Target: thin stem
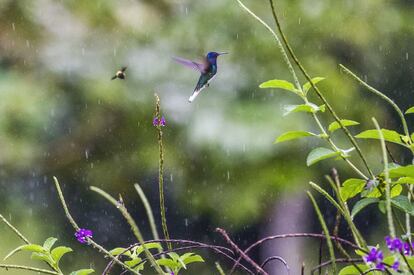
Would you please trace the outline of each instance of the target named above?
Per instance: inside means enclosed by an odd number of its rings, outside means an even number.
[[[164,191],[164,183],[163,178],[164,166],[164,162],[163,137],[162,127],[159,123],[156,127],[158,132],[159,157],[159,187],[160,205],[161,219],[163,231],[165,239],[170,239],[169,233],[167,225],[166,212],[165,206]],[[161,117],[160,116],[160,100],[159,96],[155,93],[156,101],[155,117],[160,121]],[[168,249],[171,250],[172,248],[171,243],[167,243]]]
[[[15,233],[21,240],[27,244],[30,244],[29,240],[25,237],[24,236],[21,232],[19,232],[17,228],[16,228],[10,223],[0,214],[0,219]]]
[[[119,265],[133,273],[134,274],[140,274],[136,272],[115,257],[104,248],[89,237],[86,237],[87,240],[87,244],[93,247],[110,258]],[[68,208],[59,183],[56,177],[53,177],[54,179],[55,184],[59,197],[67,218],[75,230],[75,231],[79,231],[80,227],[78,226],[76,222],[71,215]]]
[[[360,148],[355,139],[346,127],[345,127],[340,119],[329,103],[319,89],[313,82],[311,78],[298,59],[293,51],[293,50],[288,42],[286,37],[281,27],[281,25],[276,13],[274,4],[273,0],[269,0],[272,12],[273,17],[284,44],[288,52],[302,73],[325,105],[335,120],[339,125],[346,135],[355,148],[370,175],[371,178],[375,178],[375,176],[369,167],[368,163],[365,158]]]
[[[220,275],[225,275],[225,273],[221,266],[219,262],[217,262],[219,261],[215,262],[215,266]]]
[[[230,238],[226,232],[226,231],[220,228],[216,228],[216,232],[220,233],[228,244],[232,247],[232,249],[255,268],[258,274],[262,274],[267,275],[269,274],[265,271],[254,261],[237,246]]]
[[[0,268],[5,268],[6,270],[11,269],[15,269],[31,271],[40,273],[57,275],[60,273],[53,271],[51,271],[47,270],[33,267],[18,265],[12,265],[4,264],[0,264]]]
[[[375,118],[372,118],[374,124],[378,132],[379,138],[380,136],[380,141],[384,166],[385,186],[386,203],[387,217],[390,236],[394,239],[396,235],[393,221],[391,203],[391,189],[390,187],[391,183],[389,175],[388,158],[384,137],[379,125]]]
[[[110,195],[101,189],[97,187],[91,185],[90,189],[95,192],[99,194],[106,199],[111,203],[119,210],[126,220],[131,227],[132,232],[144,249],[144,251],[147,257],[150,261],[151,263],[159,274],[164,274],[164,273],[160,266],[158,265],[153,256],[148,249],[144,244],[144,239],[141,232],[136,223],[132,217],[123,203],[120,204],[119,202]]]
[[[283,264],[285,266],[287,274],[291,273],[290,272],[290,269],[287,263],[282,257],[278,256],[273,256],[266,258],[262,264],[261,266],[263,269],[266,265],[267,264],[272,261],[277,260]]]
[[[333,274],[337,274],[337,267],[336,267],[334,250],[332,242],[329,231],[323,216],[318,205],[315,200],[312,194],[308,191],[307,194],[311,201],[317,214],[319,220],[322,228],[326,237],[327,243],[328,248],[330,256],[332,262]]]
[[[369,85],[350,70],[348,68],[341,64],[338,65],[343,69],[343,71],[353,78],[360,84],[365,87],[369,91],[373,93],[381,98],[391,105],[397,113],[401,120],[401,121],[403,128],[404,134],[409,138],[410,136],[409,131],[406,120],[403,113],[396,103],[391,99],[381,92]]]
[[[145,194],[142,189],[138,183],[137,183],[135,184],[134,185],[135,189],[137,192],[143,204],[147,214],[152,234],[154,239],[159,239],[158,231],[157,230],[153,213],[151,207],[147,198]]]

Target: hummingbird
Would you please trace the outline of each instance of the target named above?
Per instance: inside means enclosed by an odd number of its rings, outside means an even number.
[[[111,79],[112,80],[119,78],[120,79],[125,79],[126,74],[125,73],[125,72],[127,68],[126,65],[124,68],[123,66],[120,70],[119,69],[116,73]]]
[[[217,72],[217,57],[224,54],[227,54],[227,52],[209,52],[201,63],[185,59],[178,57],[172,57],[175,61],[185,66],[196,70],[200,72],[201,74],[198,81],[196,86],[192,94],[189,98],[190,103],[194,101],[194,100],[203,89],[209,86],[210,81],[214,78]]]

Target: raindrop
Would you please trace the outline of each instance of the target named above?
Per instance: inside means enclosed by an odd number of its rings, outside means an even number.
[[[87,161],[89,157],[89,150],[87,150],[89,149],[85,150],[85,157]]]
[[[300,26],[301,22],[301,17],[299,17],[298,19],[298,23]]]
[[[113,50],[113,55],[116,56],[117,55],[117,51],[115,47]]]
[[[409,57],[409,56],[408,52],[407,51],[405,57],[407,61]]]
[[[30,44],[29,40],[26,40],[26,44],[27,48],[30,48]]]
[[[185,10],[185,14],[188,15],[188,7],[186,7]]]
[[[231,180],[230,179],[230,173],[231,172],[227,171],[227,181]]]
[[[247,145],[243,144],[242,149],[242,150],[245,154],[246,150],[246,146]]]
[[[15,31],[15,23],[13,21],[12,26],[13,31]]]
[[[171,172],[170,177],[170,181],[173,182],[173,174]]]
[[[86,55],[85,54],[85,48],[82,48],[82,56]]]
[[[185,226],[188,227],[189,223],[188,219],[186,217],[184,221],[185,221]]]

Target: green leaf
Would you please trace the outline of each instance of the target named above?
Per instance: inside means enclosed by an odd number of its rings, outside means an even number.
[[[262,83],[262,84],[259,85],[260,88],[278,88],[292,92],[299,95],[300,91],[296,89],[294,85],[290,82],[284,80],[280,80],[274,79],[275,80],[270,80]]]
[[[50,251],[50,249],[53,247],[54,243],[59,239],[52,237],[50,237],[44,242],[43,247],[45,250]]]
[[[49,264],[54,267],[56,267],[56,266],[53,260],[49,255],[39,252],[33,252],[31,255],[31,259],[36,260],[43,261]]]
[[[312,86],[310,82],[308,82],[303,85],[303,90],[305,94],[307,93]],[[321,81],[325,79],[324,77],[315,77],[311,79],[311,81],[314,85]]]
[[[143,245],[141,245],[136,247],[135,252],[136,255],[140,255],[144,250],[144,245],[148,250],[151,249],[157,249],[162,250],[162,247],[160,243],[147,243]]]
[[[410,114],[414,113],[414,106],[411,107],[405,111],[405,114]]]
[[[122,252],[122,255],[125,255],[131,257],[131,253],[130,251],[126,251],[126,248],[118,247],[119,248],[115,248],[109,251],[110,254],[114,256],[120,255]]]
[[[164,259],[162,258],[155,261],[159,264],[159,265],[168,267],[172,269],[176,269],[176,268],[181,266],[178,266],[178,263],[171,259],[164,258]]]
[[[4,260],[8,259],[10,257],[16,253],[20,251],[40,252],[46,252],[46,251],[42,246],[35,244],[27,244],[18,247],[5,256]]]
[[[93,269],[82,269],[80,270],[71,272],[70,275],[88,275],[95,272]]]
[[[356,267],[352,265],[350,265],[341,269],[338,275],[360,275],[360,273]],[[368,266],[361,264],[356,265],[360,268],[360,270],[364,272],[368,270],[369,268]]]
[[[401,138],[401,135],[395,131],[386,129],[381,129],[385,141],[396,143],[402,145],[406,145],[402,142]],[[366,130],[355,136],[356,138],[365,139],[380,139],[379,135],[378,130],[374,129],[372,130]]]
[[[192,254],[194,253],[188,253],[184,254],[184,255],[180,257],[185,264],[187,265],[191,263],[198,262],[204,262],[204,259],[199,255],[194,254],[194,255],[186,255],[188,254]],[[187,257],[184,257],[185,256]]]
[[[340,152],[336,152],[326,148],[320,147],[319,147],[312,150],[307,157],[307,166],[310,166],[322,160],[334,157],[340,155]]]
[[[316,136],[316,135],[310,132],[302,131],[290,131],[285,133],[284,133],[277,138],[274,143],[278,143],[292,140],[297,139],[304,137],[312,136]]]
[[[65,254],[74,251],[69,247],[64,246],[60,246],[55,248],[51,251],[51,255],[53,259],[56,263],[58,266],[59,264],[59,262],[62,256],[65,255]]]
[[[352,178],[345,181],[340,189],[340,194],[343,201],[346,201],[351,198],[355,196],[361,192],[366,184],[366,181],[361,179]]]
[[[396,197],[391,199],[391,201],[392,205],[409,214],[413,215],[414,206],[413,206],[412,202],[410,202],[406,196],[398,196]]]
[[[396,183],[401,184],[414,184],[414,178],[410,177],[403,177],[399,178],[396,182]]]
[[[342,119],[340,120],[343,126],[350,126],[359,125],[360,123],[356,121],[344,119]],[[331,132],[333,132],[341,128],[341,127],[337,121],[336,121],[334,122],[333,122],[329,125],[328,130]]]
[[[142,259],[138,257],[138,258],[133,259],[128,261],[123,262],[130,267],[135,269],[135,270],[139,271],[144,269],[144,263],[146,262],[143,262],[142,261]],[[141,262],[143,263],[136,265]]]
[[[371,204],[376,203],[380,200],[377,198],[364,198],[360,200],[353,206],[351,213],[351,218],[354,219],[354,218],[362,209]]]
[[[391,188],[390,197],[392,198],[396,197],[400,195],[403,189],[401,185],[399,184],[394,184]]]
[[[292,105],[288,105],[284,106],[284,108],[285,112],[284,112],[283,116],[289,115],[289,114],[297,112],[302,112],[315,113],[319,111],[325,112],[325,105],[317,106],[316,104],[310,103],[306,103],[308,104]]]
[[[390,169],[389,170],[389,174],[391,178],[402,177],[410,177],[414,178],[414,165],[409,165],[405,166],[402,166]]]

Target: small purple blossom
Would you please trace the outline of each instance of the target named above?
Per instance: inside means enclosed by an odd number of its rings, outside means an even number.
[[[153,126],[157,127],[158,126],[164,126],[166,125],[166,121],[163,115],[160,120],[159,118],[158,120],[158,117],[154,117],[153,122]]]
[[[403,251],[404,255],[412,255],[411,247],[409,242],[405,242],[403,245]]]
[[[400,252],[403,248],[403,244],[404,246],[405,249],[405,245],[402,240],[398,238],[394,238],[394,239],[389,236],[386,236],[385,239],[386,244],[391,252]]]
[[[398,271],[400,264],[398,260],[395,260],[395,261],[391,267],[394,271]]]
[[[368,255],[364,257],[364,261],[369,264],[370,263],[375,264],[375,267],[380,270],[384,270],[385,268],[384,264],[382,263],[383,259],[383,252],[380,250],[374,247],[372,247]]]
[[[87,238],[91,238],[93,237],[93,233],[92,231],[87,229],[82,229],[81,227],[75,234],[76,239],[77,237],[78,242],[82,243],[86,243],[87,242]]]

